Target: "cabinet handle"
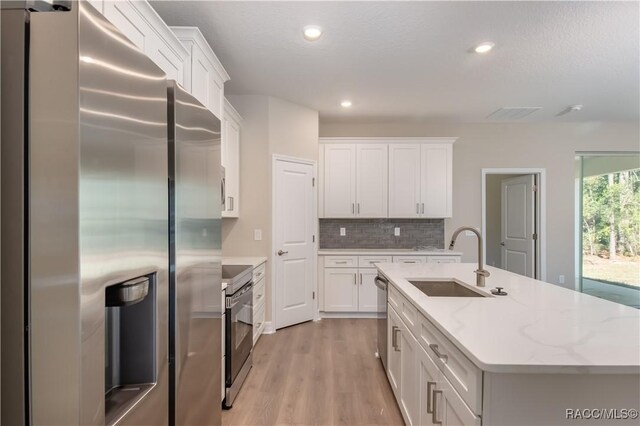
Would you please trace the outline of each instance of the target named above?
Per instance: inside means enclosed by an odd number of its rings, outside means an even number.
[[[393,348],[397,351],[396,333],[395,333],[398,328],[397,326],[392,326],[392,344]]]
[[[427,381],[427,413],[432,414],[433,412],[432,393],[432,389],[436,384],[436,382],[434,382],[429,381],[428,383]]]
[[[416,203],[416,214],[419,214],[420,212],[419,207],[420,209],[419,204],[420,203]]]
[[[363,285],[363,277],[361,272],[360,277],[360,285]]]
[[[347,261],[335,261],[336,264],[347,264]]]
[[[425,212],[425,206],[423,202],[422,205],[422,209],[421,213],[424,214]]]
[[[444,354],[440,354],[438,346],[439,345],[431,343],[433,344],[429,344],[429,346],[433,351],[439,359],[441,359],[445,362],[447,362],[448,358],[448,356]]]
[[[357,285],[357,275],[359,274],[355,273],[354,274],[354,285]]]
[[[436,400],[436,396],[438,395],[442,396],[443,391],[439,390],[434,390],[433,393],[433,402],[432,423],[438,425],[442,424],[442,420],[437,420],[438,416],[438,403]]]
[[[417,262],[415,261],[403,261],[403,263],[408,264],[414,264]]]
[[[397,341],[396,332],[400,332],[401,330],[398,328],[400,327],[395,327],[394,335],[393,335],[395,343],[394,348],[396,351],[400,352],[401,350],[401,349]]]
[[[263,294],[261,294],[257,296],[256,300],[260,300],[263,296]]]
[[[356,213],[355,212],[355,205],[356,204],[352,203],[352,207],[351,211],[352,209],[352,214]]]
[[[357,213],[360,214],[360,203],[357,203]]]

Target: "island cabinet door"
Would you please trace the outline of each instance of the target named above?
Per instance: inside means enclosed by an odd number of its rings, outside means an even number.
[[[401,365],[399,335],[401,331],[401,320],[391,304],[388,304],[387,308],[388,312],[388,323],[387,348],[388,352],[387,361],[387,375],[390,384],[397,401],[400,399],[400,386],[401,374],[400,367]]]
[[[419,425],[426,426],[434,425],[433,404],[433,396],[434,392],[437,388],[441,375],[435,363],[423,348],[419,345],[418,358],[419,404]]]
[[[433,407],[433,423],[445,426],[481,426],[481,421],[480,417],[476,416],[465,403],[461,396],[456,391],[445,377],[441,376],[438,385],[432,395]]]
[[[400,322],[401,329],[398,340],[400,348],[400,371],[400,403],[402,412],[407,425],[419,425],[419,395],[418,360],[418,354],[419,346],[417,341],[403,322]]]
[[[324,312],[358,312],[358,297],[359,277],[357,268],[324,268]]]

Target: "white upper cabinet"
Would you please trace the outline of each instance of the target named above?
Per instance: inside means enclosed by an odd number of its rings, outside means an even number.
[[[346,218],[355,217],[356,189],[356,148],[354,144],[328,144],[323,146],[324,150],[324,157],[323,172],[324,180],[323,184],[324,190],[324,217],[339,218]]]
[[[405,144],[389,145],[389,217],[398,218],[446,218],[452,216],[452,144],[454,139],[449,140],[432,140],[428,142]]]
[[[388,148],[387,144],[356,144],[356,217],[377,218],[387,217],[388,189],[387,181],[388,165]]]
[[[330,218],[374,218],[387,217],[388,189],[387,183],[388,163],[388,145],[383,143],[362,144],[346,143],[328,143],[321,146],[322,177],[321,202],[321,209],[320,216]]]
[[[229,80],[229,76],[202,34],[197,27],[170,27],[189,53],[189,58],[184,65],[184,81],[183,86],[218,117],[222,118],[224,106],[224,83]]]
[[[452,144],[423,144],[421,148],[421,204],[421,213],[422,217],[433,218],[443,218],[452,216]]]
[[[240,135],[242,118],[231,104],[225,99],[222,124],[222,165],[225,169],[225,207],[221,217],[239,217],[240,201]]]
[[[152,60],[166,73],[168,79],[173,79],[183,86],[184,64],[189,54],[187,50],[147,1],[122,1],[92,1],[91,4],[104,14],[111,23]]]
[[[452,216],[452,145],[456,138],[321,138],[320,161],[321,172],[319,214],[321,218],[444,218]]]
[[[396,218],[414,218],[420,216],[420,181],[421,177],[420,168],[421,159],[420,150],[421,146],[418,144],[390,144],[389,149],[389,217]]]

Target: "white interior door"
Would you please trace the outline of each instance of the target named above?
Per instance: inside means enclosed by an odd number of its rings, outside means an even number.
[[[502,213],[501,236],[501,253],[502,269],[530,277],[534,277],[535,264],[534,213],[534,175],[525,175],[519,177],[504,179],[501,183],[501,209]]]
[[[312,239],[314,234],[316,218],[315,189],[313,185],[314,167],[310,164],[278,159],[275,163],[274,209],[274,239],[276,251],[275,258],[275,324],[277,329],[313,319],[314,311],[315,245]]]

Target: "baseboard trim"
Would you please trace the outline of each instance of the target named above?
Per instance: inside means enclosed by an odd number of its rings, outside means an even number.
[[[374,312],[320,312],[320,318],[341,318],[346,319],[351,318],[374,319],[378,317],[378,314]]]
[[[263,330],[262,334],[274,334],[276,331],[274,325],[272,321],[265,321],[265,326]]]

